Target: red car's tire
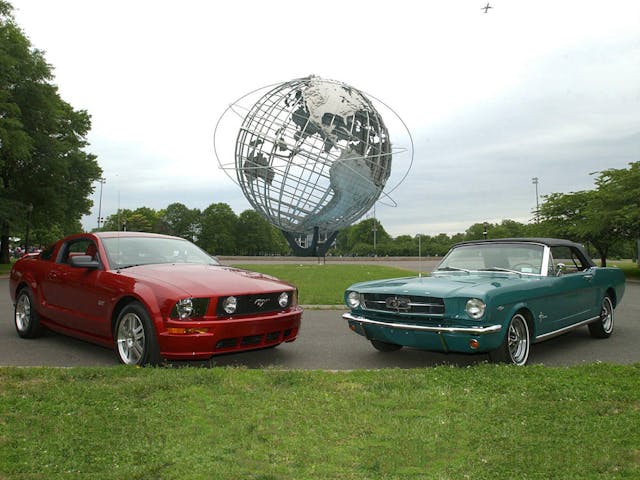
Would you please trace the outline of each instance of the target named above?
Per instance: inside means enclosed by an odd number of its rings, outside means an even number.
[[[36,309],[31,290],[27,287],[20,289],[17,295],[14,311],[14,322],[16,330],[19,336],[23,338],[35,338],[41,335],[44,329],[40,322],[40,316]]]
[[[155,329],[149,315],[143,305],[138,302],[134,302],[124,307],[120,313],[116,322],[114,334],[116,353],[121,363],[128,365],[144,366],[149,365],[154,366],[160,364],[162,360],[159,350],[158,342]]]

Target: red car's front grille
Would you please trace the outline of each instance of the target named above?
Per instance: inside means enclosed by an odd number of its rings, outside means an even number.
[[[292,329],[287,329],[283,331],[275,331],[264,334],[254,335],[239,337],[221,339],[216,343],[215,348],[217,350],[226,350],[243,349],[248,346],[257,347],[261,345],[267,346],[285,341],[292,333]]]
[[[287,304],[283,307],[279,305],[279,298],[282,292],[248,295],[240,295],[235,297],[237,302],[237,308],[233,315],[257,315],[271,313],[283,310],[290,307],[295,293],[290,291]],[[228,317],[231,315],[224,311],[223,301],[228,297],[219,297],[215,314],[219,317]]]

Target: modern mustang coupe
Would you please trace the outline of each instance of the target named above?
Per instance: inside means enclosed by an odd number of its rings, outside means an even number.
[[[597,268],[580,245],[566,240],[548,239],[501,239],[459,243],[451,249],[430,277],[415,277],[365,282],[352,285],[345,291],[345,302],[351,311],[343,315],[352,330],[368,339],[377,350],[389,352],[407,346],[431,351],[469,353],[488,352],[492,361],[524,365],[529,361],[531,344],[551,338],[586,324],[592,337],[608,338],[614,329],[614,309],[622,299],[625,285],[623,272],[616,268]]]
[[[132,232],[104,232],[66,237],[39,254],[25,256],[15,263],[10,273],[10,295],[15,305],[15,326],[19,337],[30,338],[38,336],[45,328],[115,349],[121,362],[130,365],[154,365],[166,360],[184,360],[207,359],[217,354],[264,348],[296,340],[303,310],[297,305],[297,291],[295,287],[270,276],[220,265],[214,258],[184,239],[164,235]]]

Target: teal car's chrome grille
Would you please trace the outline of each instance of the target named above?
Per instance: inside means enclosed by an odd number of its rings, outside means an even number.
[[[364,309],[402,313],[430,315],[442,315],[446,312],[443,298],[411,295],[397,295],[385,293],[368,293],[363,295],[364,300],[363,305]]]

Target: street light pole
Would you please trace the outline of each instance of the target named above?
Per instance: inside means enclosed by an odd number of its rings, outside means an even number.
[[[374,256],[377,256],[377,247],[376,243],[377,241],[377,224],[376,217],[375,204],[374,202],[373,215],[373,224],[372,228],[373,232],[373,240]]]
[[[535,185],[536,201],[536,223],[539,223],[539,205],[538,186],[539,178],[537,177],[533,177],[531,182]]]
[[[97,180],[101,184],[100,188],[99,207],[98,218],[98,229],[102,228],[101,227],[101,223],[102,219],[101,214],[101,208],[102,198],[103,186],[105,182],[106,184],[106,180],[104,177]]]

